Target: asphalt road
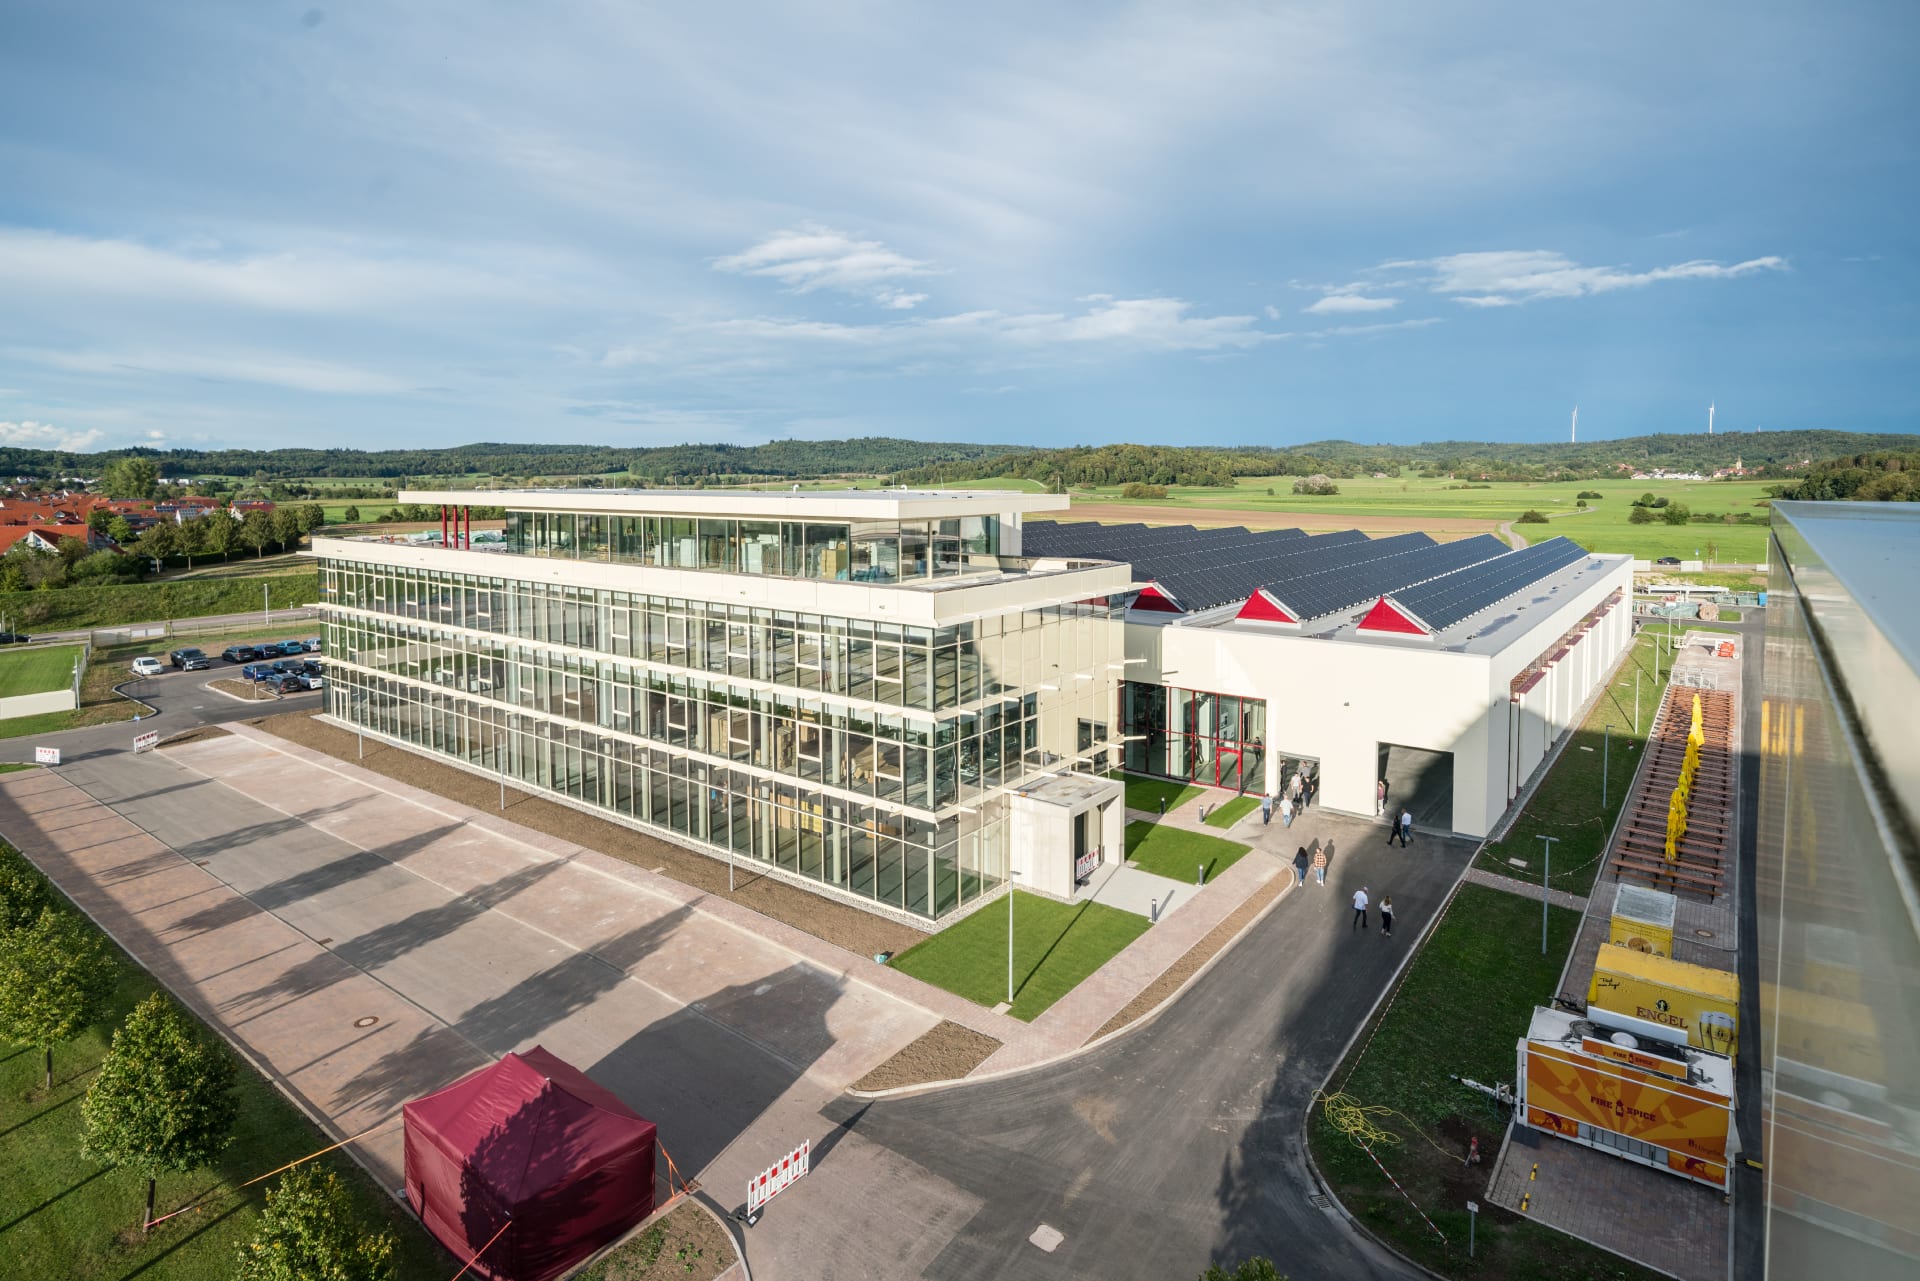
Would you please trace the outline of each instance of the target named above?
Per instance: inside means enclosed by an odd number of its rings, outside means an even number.
[[[1472,843],[1417,840],[1408,852],[1369,841],[1344,840],[1324,891],[1311,884],[1293,891],[1218,965],[1152,1025],[1078,1059],[1015,1077],[897,1101],[835,1103],[826,1113],[862,1139],[891,1150],[978,1200],[980,1207],[933,1257],[922,1275],[942,1281],[994,1278],[1188,1277],[1208,1264],[1265,1254],[1294,1279],[1423,1276],[1356,1234],[1336,1211],[1315,1206],[1302,1146],[1302,1119],[1312,1095],[1471,855]],[[1351,894],[1362,883],[1396,899],[1396,936],[1352,930]],[[860,1230],[912,1234],[929,1230],[909,1204],[889,1207]],[[1064,1236],[1051,1253],[1028,1240],[1043,1223]]]
[[[313,690],[274,702],[245,703],[206,687],[211,680],[239,676],[240,667],[216,659],[208,671],[182,672],[170,668],[159,677],[139,678],[128,672],[121,691],[153,707],[156,713],[137,722],[127,721],[55,733],[0,740],[0,762],[33,761],[36,746],[58,746],[69,760],[99,752],[129,749],[135,736],[152,729],[165,737],[203,725],[252,718],[276,712],[317,707],[322,694]]]

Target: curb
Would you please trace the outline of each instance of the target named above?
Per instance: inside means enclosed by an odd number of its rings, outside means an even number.
[[[879,1091],[860,1091],[850,1087],[843,1092],[844,1096],[866,1101],[908,1098],[977,1084],[1003,1080],[1068,1061],[1101,1047],[1153,1022],[1236,947],[1247,934],[1270,915],[1297,885],[1292,881],[1290,869],[1282,869],[1287,881],[1269,903],[1249,920],[1192,974],[1155,1006],[1124,1025],[1079,1046],[1033,1063],[988,1074],[906,1085]]]

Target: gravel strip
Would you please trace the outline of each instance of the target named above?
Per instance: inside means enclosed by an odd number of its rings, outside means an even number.
[[[213,738],[227,736],[228,732],[224,727],[216,725],[207,725],[188,730],[161,740],[156,746],[163,749],[180,746]]]
[[[883,951],[899,953],[927,936],[914,928],[801,889],[758,872],[753,864],[738,864],[736,892],[728,893],[728,867],[723,861],[508,786],[506,818],[524,827],[604,853],[720,898],[728,899],[864,958]],[[271,716],[248,722],[259,729],[394,780],[483,811],[497,811],[500,797],[498,782],[371,739],[364,759],[358,759],[358,735],[316,720],[316,709]]]
[[[1278,898],[1291,878],[1290,870],[1253,894],[1099,1029],[1090,1040],[1097,1040],[1114,1032],[1150,1012],[1171,995],[1262,911]]]
[[[999,1049],[1003,1043],[995,1038],[953,1022],[944,1020],[852,1084],[852,1089],[871,1092],[962,1078]]]

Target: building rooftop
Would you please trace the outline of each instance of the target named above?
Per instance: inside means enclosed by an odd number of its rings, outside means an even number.
[[[848,520],[932,519],[1066,510],[1070,501],[1067,496],[1006,490],[856,489],[700,489],[537,488],[488,490],[400,490],[399,502],[424,505],[497,506],[516,511],[564,511],[621,515],[646,514],[789,519]]]

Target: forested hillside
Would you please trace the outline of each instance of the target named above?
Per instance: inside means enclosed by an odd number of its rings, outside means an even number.
[[[1777,497],[1794,500],[1920,501],[1920,452],[1857,454],[1816,463],[1802,479],[1778,489]]]

